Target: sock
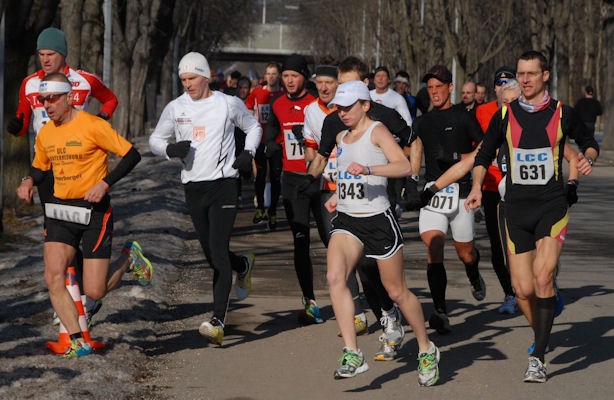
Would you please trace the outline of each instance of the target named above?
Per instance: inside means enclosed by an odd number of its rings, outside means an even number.
[[[427,275],[429,286],[433,300],[435,310],[440,313],[446,313],[445,294],[447,283],[447,277],[444,265],[443,263],[429,263],[427,267]]]
[[[546,298],[542,298],[536,297],[536,307],[534,317],[535,347],[531,355],[540,359],[543,364],[545,362],[544,357],[546,347],[547,347],[552,327],[556,308],[556,296]]]

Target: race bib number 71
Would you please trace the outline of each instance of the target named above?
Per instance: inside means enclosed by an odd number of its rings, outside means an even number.
[[[304,159],[304,155],[303,148],[299,143],[294,134],[291,130],[284,129],[284,144],[286,155],[287,160],[295,160]]]

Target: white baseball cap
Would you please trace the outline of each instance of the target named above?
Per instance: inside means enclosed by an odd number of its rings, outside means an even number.
[[[193,73],[205,77],[209,79],[211,78],[209,65],[205,57],[201,54],[197,52],[191,52],[187,54],[180,60],[178,68],[178,74],[180,75],[184,73]]]
[[[335,96],[330,103],[331,104],[343,107],[346,107],[352,105],[359,100],[371,100],[368,87],[361,81],[350,81],[342,84],[338,86]]]

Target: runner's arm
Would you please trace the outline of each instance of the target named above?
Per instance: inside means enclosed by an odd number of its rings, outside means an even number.
[[[388,160],[387,164],[368,166],[364,166],[354,162],[349,165],[347,171],[351,174],[356,175],[360,174],[367,175],[372,175],[393,178],[399,178],[411,175],[411,166],[409,162],[391,134],[386,127],[382,125],[378,125],[373,130],[371,138],[372,142],[382,150]],[[358,171],[356,174],[354,171]]]
[[[244,150],[251,152],[252,156],[255,154],[257,148],[260,143],[262,135],[262,128],[255,116],[251,113],[249,111],[243,102],[237,97],[230,97],[231,113],[231,117],[236,127],[242,130],[246,135]]]
[[[99,77],[94,74],[83,71],[78,71],[89,83],[91,87],[91,96],[101,102],[102,106],[98,116],[106,120],[111,118],[118,104],[117,96],[101,81]]]
[[[149,143],[151,150],[155,155],[162,156],[170,160],[170,158],[166,151],[169,142],[175,131],[174,119],[173,119],[171,106],[170,102],[164,109],[154,130],[149,139]]]
[[[19,93],[19,99],[18,108],[16,113],[16,117],[9,122],[9,133],[13,134],[13,135],[18,137],[24,135],[28,130],[30,124],[32,113],[32,106],[26,96],[25,93],[26,80],[24,80],[21,85]],[[14,129],[10,129],[10,125],[14,125]]]

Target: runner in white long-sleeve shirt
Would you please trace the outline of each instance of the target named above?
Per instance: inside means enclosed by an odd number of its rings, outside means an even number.
[[[180,158],[184,165],[181,178],[185,191],[186,202],[198,237],[208,262],[214,270],[213,288],[214,292],[214,312],[210,320],[202,323],[198,331],[212,343],[221,345],[232,280],[232,270],[238,271],[234,289],[240,301],[251,293],[251,273],[254,262],[254,254],[239,256],[229,251],[229,241],[237,211],[237,182],[239,171],[251,172],[253,156],[262,136],[262,130],[257,120],[239,98],[209,90],[210,68],[203,54],[191,52],[184,56],[179,63],[179,75],[186,92],[166,106],[149,141],[153,153],[169,158]],[[235,144],[234,133],[235,126],[246,133],[245,149],[235,159]],[[169,143],[173,135],[176,143]]]

